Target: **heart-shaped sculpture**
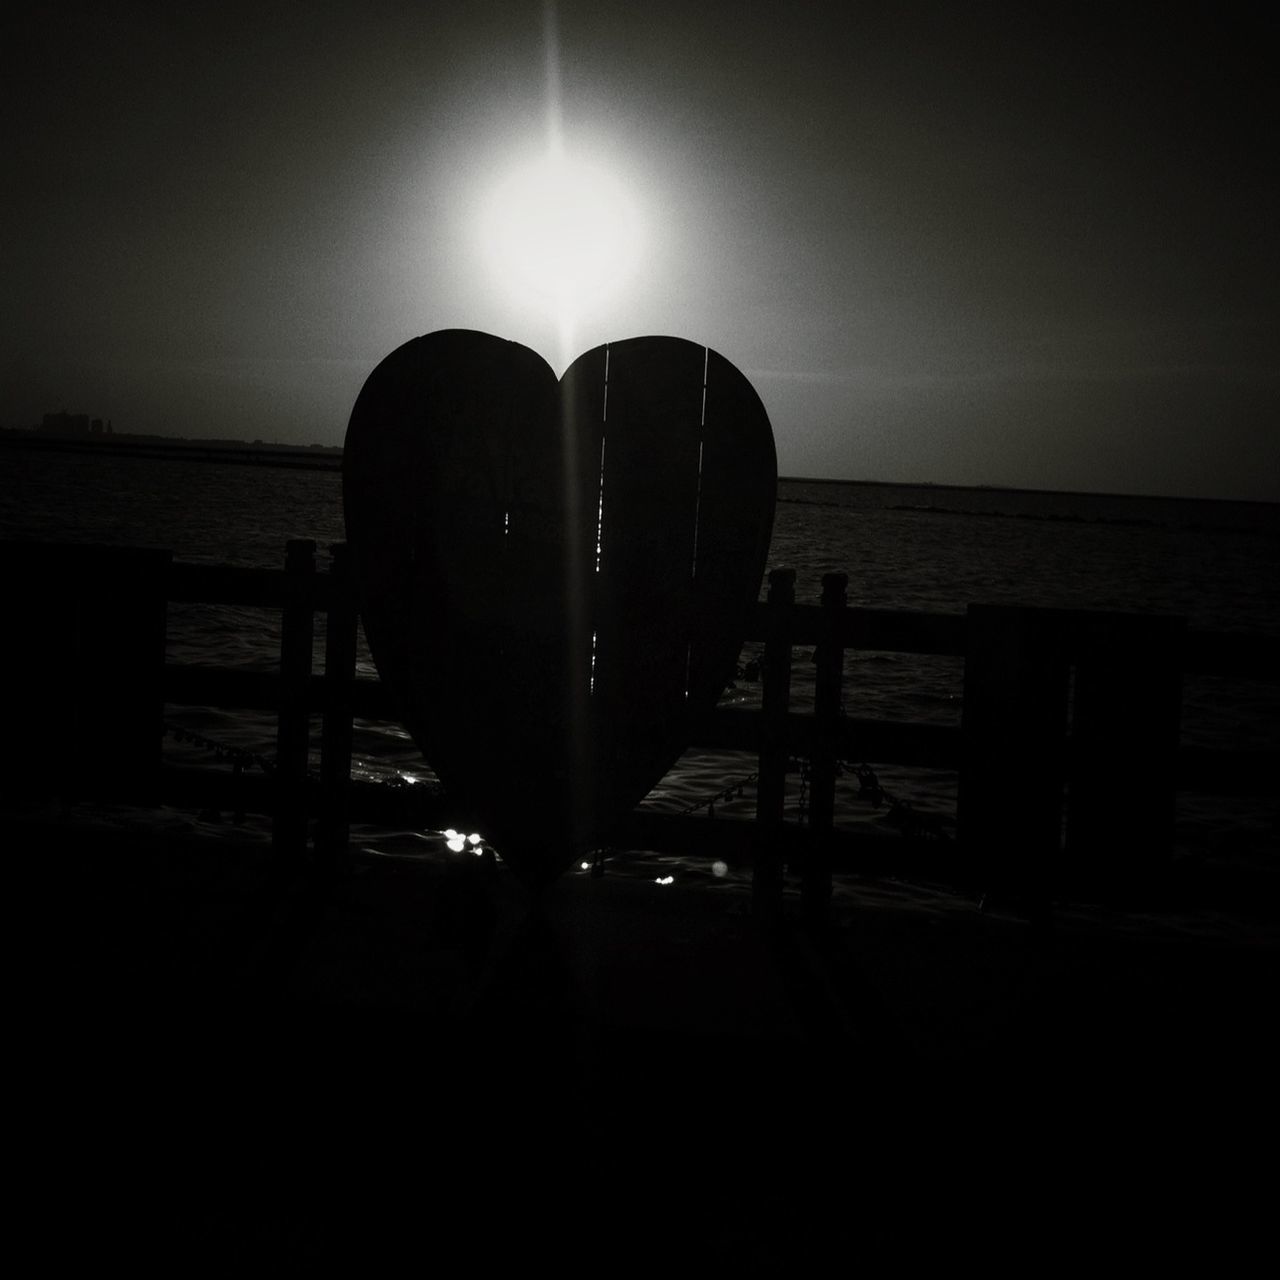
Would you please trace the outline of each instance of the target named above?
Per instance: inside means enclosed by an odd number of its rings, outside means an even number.
[[[776,453],[766,411],[745,376],[719,354],[681,338],[642,337],[598,347],[577,358],[560,381],[536,352],[474,330],[445,330],[409,341],[384,359],[366,381],[352,412],[343,457],[345,518],[361,588],[361,610],[370,651],[410,733],[458,806],[459,822],[473,823],[529,879],[550,879],[602,840],[611,824],[642,800],[686,748],[691,721],[710,710],[735,672],[748,612],[757,597],[768,551],[776,493]]]

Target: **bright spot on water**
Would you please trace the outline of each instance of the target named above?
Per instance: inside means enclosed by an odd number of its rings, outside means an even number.
[[[590,863],[587,861],[581,861],[580,866],[581,870],[586,871],[590,870]]]
[[[659,877],[655,879],[655,883],[659,885],[670,885],[674,883],[674,875],[668,875],[664,877]]]
[[[480,845],[482,841],[482,837],[478,834],[468,834],[466,838],[468,843],[474,847]]]
[[[448,828],[443,833],[448,840],[453,840],[459,838],[459,834],[454,828]]]
[[[728,869],[727,864],[721,860],[714,861],[711,869],[714,877],[718,878],[722,878],[727,875]]]
[[[465,841],[462,837],[455,835],[447,840],[447,847],[454,852],[461,852],[465,847]]]

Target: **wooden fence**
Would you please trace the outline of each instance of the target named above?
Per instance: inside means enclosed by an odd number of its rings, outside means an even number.
[[[1280,639],[1191,630],[1178,618],[971,604],[965,615],[849,608],[844,575],[826,574],[820,604],[796,603],[792,570],[773,571],[766,600],[752,611],[746,639],[763,643],[761,709],[719,708],[694,727],[693,746],[751,752],[759,760],[754,824],[635,810],[615,834],[614,846],[731,854],[753,849],[758,899],[779,896],[785,865],[800,869],[807,911],[823,913],[835,866],[912,866],[1040,897],[1062,869],[1140,883],[1171,851],[1176,791],[1269,795],[1280,757],[1276,751],[1212,751],[1179,745],[1181,679],[1186,672],[1273,681],[1280,666]],[[320,860],[341,856],[352,817],[430,826],[449,820],[445,802],[350,779],[354,718],[393,720],[396,711],[378,680],[356,678],[358,608],[345,546],[334,546],[327,573],[317,571],[314,542],[291,541],[283,571],[174,563],[168,552],[0,543],[0,563],[13,611],[0,639],[10,690],[0,785],[22,792],[49,789],[126,800],[229,806],[224,775],[162,763],[163,707],[182,704],[265,710],[278,715],[277,745],[270,777],[235,769],[235,807],[271,814],[278,857],[294,864],[305,855],[310,827]],[[943,847],[924,836],[888,843],[835,828],[837,776],[849,760],[940,769],[958,773],[957,836]],[[844,656],[850,649],[951,656],[964,661],[963,709],[959,727],[884,721],[843,714]],[[266,607],[281,612],[280,672],[260,673],[165,661],[166,610],[171,601]],[[796,711],[791,700],[792,650],[812,646],[816,662],[813,710]],[[803,822],[786,820],[786,772],[796,757],[808,761],[808,801]],[[321,715],[319,779],[308,776],[312,716]],[[319,672],[313,666],[316,615],[325,616],[325,651]]]

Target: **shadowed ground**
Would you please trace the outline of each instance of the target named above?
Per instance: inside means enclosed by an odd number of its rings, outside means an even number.
[[[1201,1226],[1219,1198],[1246,1229],[1260,1187],[1236,1153],[1239,1139],[1265,1146],[1274,1135],[1275,933],[1256,902],[1253,917],[1059,910],[1049,932],[941,890],[875,883],[840,908],[831,937],[814,943],[792,928],[768,937],[753,925],[746,895],[712,890],[666,894],[637,877],[565,878],[534,904],[501,866],[367,858],[334,884],[272,894],[261,838],[216,838],[45,811],[8,817],[6,842],[21,882],[13,899],[24,1164],[52,1260],[120,1256],[163,1270],[322,1270],[457,1258],[619,1273],[671,1260],[751,1269],[817,1257],[823,1249],[902,1248],[925,1216],[942,1233],[1022,1230],[1046,1215],[1056,1231],[1094,1231],[1113,1210],[1134,1230],[1147,1203],[1192,1205]]]

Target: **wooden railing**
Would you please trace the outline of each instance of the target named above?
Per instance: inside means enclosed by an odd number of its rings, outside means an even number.
[[[844,575],[826,574],[819,605],[796,604],[793,571],[775,570],[767,597],[751,613],[746,639],[763,643],[761,709],[719,708],[693,727],[693,746],[751,752],[758,761],[755,824],[636,811],[615,832],[614,846],[754,854],[757,887],[767,894],[780,887],[785,864],[800,868],[808,909],[822,912],[833,866],[919,863],[954,878],[1003,883],[1035,896],[1064,865],[1113,880],[1142,879],[1170,852],[1177,789],[1223,794],[1269,794],[1280,757],[1276,751],[1215,751],[1179,745],[1179,713],[1183,673],[1227,675],[1269,681],[1280,671],[1280,641],[1269,637],[1195,631],[1167,617],[975,605],[962,615],[849,608]],[[314,542],[292,541],[283,571],[176,563],[164,552],[3,544],[0,559],[15,611],[1,638],[11,690],[1,785],[22,791],[50,783],[49,759],[69,734],[82,760],[52,774],[59,790],[172,803],[208,804],[227,781],[213,771],[162,765],[161,732],[165,703],[265,710],[277,714],[276,754],[270,777],[237,772],[237,807],[272,814],[275,850],[286,861],[302,858],[314,820],[316,853],[325,860],[342,854],[351,817],[429,826],[449,820],[445,801],[351,779],[353,719],[392,720],[397,712],[378,680],[356,678],[358,604],[344,546],[334,546],[328,572],[317,572]],[[844,760],[956,771],[959,778],[956,840],[882,841],[836,829],[836,780]],[[850,649],[951,656],[964,661],[963,710],[959,726],[882,721],[843,715],[844,655]],[[168,602],[268,607],[281,610],[280,670],[264,673],[163,661]],[[794,646],[815,648],[813,710],[792,709],[791,664]],[[803,822],[786,820],[786,769],[797,756],[808,761],[808,799]],[[311,716],[322,716],[319,780],[308,776]],[[326,646],[320,671],[313,664],[314,618],[324,614]]]

